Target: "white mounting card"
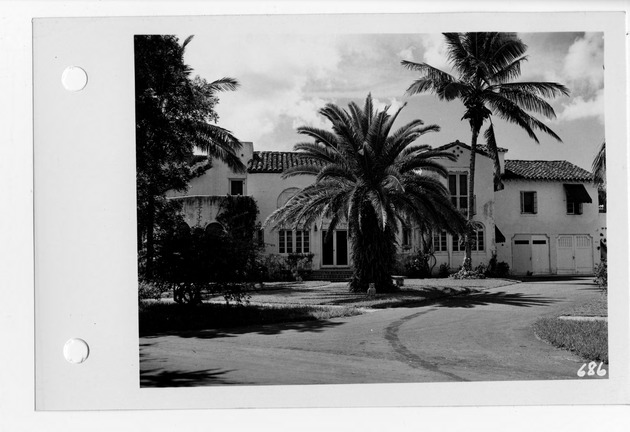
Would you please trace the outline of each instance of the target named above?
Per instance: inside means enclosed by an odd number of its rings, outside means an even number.
[[[629,403],[630,379],[628,296],[628,225],[627,198],[627,151],[625,33],[625,14],[612,12],[590,13],[487,13],[371,15],[228,16],[125,18],[39,18],[33,20],[34,152],[35,236],[36,406],[38,410],[163,409],[255,407],[314,407],[602,404]],[[137,297],[135,111],[134,88],[134,35],[192,35],[213,31],[217,38],[229,38],[246,32],[251,35],[336,34],[401,34],[483,30],[529,32],[602,32],[605,40],[605,136],[608,146],[609,191],[608,236],[611,287],[609,295],[609,342],[611,373],[606,380],[497,381],[389,384],[229,386],[183,388],[140,388],[139,370],[138,301]],[[79,343],[78,360],[75,364],[64,359],[64,345],[75,337],[87,342],[89,353]],[[63,77],[69,79],[70,90],[64,88]],[[240,55],[235,46],[234,59]]]

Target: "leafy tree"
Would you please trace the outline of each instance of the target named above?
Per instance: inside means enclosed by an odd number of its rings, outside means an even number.
[[[396,235],[400,225],[405,226],[408,219],[422,229],[429,227],[443,228],[453,233],[462,231],[465,226],[464,217],[451,205],[447,190],[438,177],[448,175],[446,170],[435,158],[453,159],[453,154],[431,150],[429,146],[412,144],[423,134],[440,130],[437,125],[424,126],[422,120],[415,120],[392,132],[392,127],[402,107],[392,115],[388,114],[389,106],[381,112],[374,109],[371,95],[367,96],[363,110],[353,101],[346,111],[331,103],[318,112],[332,123],[332,132],[310,127],[299,127],[298,133],[308,136],[315,141],[296,144],[294,149],[300,153],[304,164],[286,170],[282,176],[315,175],[315,182],[292,197],[285,205],[270,215],[265,224],[298,226],[327,221],[329,238],[340,222],[347,220],[354,268],[349,287],[352,292],[366,292],[370,282],[375,284],[378,292],[396,291],[391,279],[396,257]]]
[[[448,58],[455,75],[450,74],[425,63],[402,62],[403,66],[420,73],[420,78],[413,82],[407,90],[410,95],[428,92],[435,94],[441,100],[451,101],[459,98],[465,108],[462,120],[468,120],[472,132],[471,145],[469,187],[469,196],[474,196],[475,159],[477,150],[477,140],[483,124],[488,121],[489,125],[484,135],[494,162],[495,190],[502,189],[496,139],[492,122],[493,114],[524,129],[531,139],[539,142],[534,130],[539,130],[561,142],[561,138],[543,123],[528,112],[542,115],[548,118],[555,118],[554,108],[544,99],[569,94],[568,88],[560,84],[548,82],[513,82],[521,73],[521,64],[527,60],[525,54],[527,47],[514,33],[483,32],[485,33],[444,33],[448,51]],[[464,269],[471,270],[472,221],[474,210],[474,201],[470,198],[468,206],[469,223],[467,232],[464,237],[465,249]]]
[[[135,57],[136,142],[138,246],[147,277],[151,278],[155,249],[155,231],[160,219],[177,212],[177,205],[164,199],[168,190],[186,190],[189,180],[196,174],[190,169],[194,147],[200,148],[210,157],[225,161],[232,170],[243,172],[245,168],[235,152],[241,148],[241,142],[228,131],[214,124],[219,119],[213,107],[218,103],[217,92],[236,89],[239,83],[231,78],[224,78],[210,83],[199,77],[191,78],[192,69],[184,61],[185,48],[192,39],[191,35],[181,44],[176,36],[136,36],[134,40]]]

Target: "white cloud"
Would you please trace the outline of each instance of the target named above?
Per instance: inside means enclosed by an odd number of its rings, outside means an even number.
[[[447,47],[443,34],[436,34],[422,35],[422,44],[425,51],[423,57],[425,62],[434,67],[447,71],[449,71]]]
[[[404,60],[410,61],[414,61],[414,52],[416,48],[415,46],[407,46],[409,47],[405,48],[397,53],[398,57]]]
[[[394,97],[395,98],[391,98],[383,100],[377,98],[373,98],[373,105],[376,110],[383,111],[385,107],[390,106],[388,113],[391,115],[395,113],[405,102],[401,101]]]
[[[604,100],[604,94],[603,89],[596,93],[594,97],[590,98],[576,97],[572,99],[569,103],[563,105],[563,109],[558,116],[557,121],[572,121],[581,119],[594,117],[598,119],[602,125],[604,122],[604,113],[605,109]]]
[[[586,33],[583,37],[578,39],[570,46],[567,54],[564,60],[564,72],[568,78],[573,84],[581,87],[586,86],[588,90],[595,90],[601,88],[604,83],[603,57],[604,55],[604,42],[602,33]]]
[[[277,35],[244,35],[219,40],[198,33],[193,44],[189,45],[186,61],[194,67],[194,72],[209,80],[224,76],[236,77],[242,84],[238,91],[219,94],[220,102],[216,109],[220,116],[219,125],[232,131],[239,139],[260,144],[269,149],[291,147],[293,143],[277,143],[271,138],[277,129],[306,125],[322,127],[325,121],[317,112],[328,101],[308,94],[308,84],[316,81],[323,86],[336,75],[341,58],[335,37],[322,35],[308,37]]]
[[[571,89],[571,99],[569,103],[563,104],[563,109],[558,116],[558,120],[571,121],[586,118],[597,118],[603,125],[605,108],[604,101],[604,73],[603,66],[604,42],[602,33],[586,33],[583,37],[577,38],[569,48],[563,62],[563,73],[566,85]]]

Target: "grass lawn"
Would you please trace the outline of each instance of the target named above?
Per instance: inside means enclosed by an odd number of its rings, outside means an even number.
[[[606,321],[587,321],[567,320],[556,318],[540,318],[534,325],[534,331],[540,338],[557,347],[569,350],[587,360],[594,361],[602,361],[608,364],[608,329]]]
[[[250,302],[254,304],[281,304],[337,306],[350,305],[362,308],[383,308],[411,306],[445,296],[462,295],[484,289],[510,285],[516,283],[515,281],[496,279],[473,280],[433,279],[406,279],[405,284],[399,292],[377,294],[373,297],[367,297],[365,293],[352,293],[348,291],[347,284],[342,282],[336,283],[317,281],[278,283],[266,283],[262,289],[256,289],[250,292]],[[221,301],[222,297],[218,296],[210,299],[216,301]]]
[[[208,329],[327,319],[362,314],[367,309],[413,306],[445,296],[462,295],[488,288],[493,288],[512,284],[516,281],[495,279],[475,280],[432,279],[420,280],[409,279],[399,292],[377,294],[373,297],[367,297],[365,293],[349,293],[346,283],[334,283],[319,281],[265,283],[263,287],[250,291],[249,305],[226,305],[222,296],[213,296],[205,298],[205,302],[195,307],[176,304],[169,298],[158,301],[145,300],[140,303],[139,314],[140,335],[144,335],[170,331]]]
[[[606,317],[607,315],[607,297],[604,293],[596,299],[586,303],[580,304],[567,311],[562,314],[568,316],[574,316],[597,317],[595,316]]]
[[[139,313],[140,336],[169,331],[209,329],[288,322],[331,319],[330,318],[353,316],[364,312],[355,306],[336,307],[326,306],[296,305],[230,305],[215,303],[205,303],[195,306],[180,305],[172,302],[145,301],[140,304]]]

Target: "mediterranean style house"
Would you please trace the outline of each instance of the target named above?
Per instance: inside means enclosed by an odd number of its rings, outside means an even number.
[[[605,216],[598,202],[598,189],[593,185],[591,173],[566,161],[505,160],[506,149],[499,149],[500,167],[504,190],[494,191],[494,166],[485,146],[478,146],[476,162],[475,197],[468,196],[469,159],[471,148],[463,143],[456,141],[438,148],[456,155],[456,161],[441,160],[450,173],[446,182],[453,203],[466,213],[469,199],[474,200],[474,220],[479,223],[472,255],[473,266],[487,262],[496,254],[498,260],[508,263],[512,273],[518,275],[577,274],[592,274],[600,259],[600,242],[606,240]],[[302,163],[296,152],[254,151],[252,142],[244,142],[239,156],[248,169],[246,173],[236,174],[220,161],[201,161],[193,168],[201,174],[192,180],[186,192],[169,192],[168,199],[181,200],[184,217],[189,226],[210,229],[223,229],[216,221],[217,209],[212,197],[229,195],[248,195],[256,200],[260,211],[259,220],[263,221],[297,192],[312,183],[312,176],[300,176],[283,179],[280,174],[287,168]],[[343,225],[337,226],[331,241],[325,241],[327,228],[325,220],[321,225],[294,230],[266,228],[258,235],[268,254],[312,253],[314,271],[348,271],[352,265],[347,228]],[[433,232],[432,241],[437,270],[442,263],[456,270],[463,263],[464,250],[458,238],[444,232]],[[422,234],[415,229],[402,229],[398,240],[401,253],[412,253],[421,246]]]

